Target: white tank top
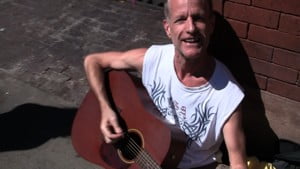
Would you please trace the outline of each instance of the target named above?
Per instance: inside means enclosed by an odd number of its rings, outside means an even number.
[[[160,112],[163,117],[169,122],[180,127],[183,132],[188,136],[186,151],[178,167],[181,168],[190,168],[203,166],[216,161],[220,145],[223,140],[222,129],[224,124],[243,99],[244,95],[242,90],[226,67],[222,63],[217,60],[214,72],[208,83],[197,87],[188,87],[182,84],[177,77],[174,67],[174,58],[175,50],[173,44],[167,45],[155,45],[150,47],[145,54],[142,75],[142,81],[149,95]]]

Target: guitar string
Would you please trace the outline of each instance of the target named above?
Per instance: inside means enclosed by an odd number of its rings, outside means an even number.
[[[136,153],[138,158],[141,159],[142,159],[142,163],[144,162],[146,164],[150,164],[154,167],[159,167],[159,166],[146,151],[135,142],[135,140],[130,137],[131,136],[127,134],[127,136],[129,139],[129,145],[132,145],[129,148],[131,147],[132,150],[136,152],[133,153]],[[146,165],[146,166],[150,167],[147,165]],[[140,152],[142,153],[139,153]],[[139,154],[141,155],[138,155]]]
[[[125,135],[128,137],[129,143],[128,145],[130,146],[126,148],[130,149],[128,150],[134,153],[132,154],[137,154],[133,156],[135,156],[139,158],[140,160],[141,158],[141,163],[139,164],[148,164],[146,163],[150,164],[152,163],[151,160],[150,160],[142,153],[144,152],[140,150],[143,150],[130,136],[129,134]]]
[[[141,151],[139,155],[136,157],[142,160],[139,161],[142,161],[138,164],[144,164],[142,165],[148,168],[150,167],[153,168],[157,168],[157,164],[153,161],[149,155],[150,154],[145,153],[147,152],[143,150],[144,151]]]
[[[124,146],[131,152],[131,155],[133,152],[133,157],[135,156],[139,158],[140,160],[141,158],[141,163],[139,164],[150,164],[154,162],[151,162],[151,158],[150,161],[147,157],[147,156],[144,155],[143,151],[140,151],[143,149],[135,142],[136,141],[132,139],[128,133],[125,136],[128,138],[129,147]],[[139,154],[141,155],[138,156],[138,154]],[[138,152],[143,152],[141,153]],[[136,155],[134,155],[135,153]]]
[[[143,150],[144,151],[140,151],[139,155],[137,155],[137,158],[141,160],[141,162],[139,162],[139,164],[144,166],[148,168],[151,167],[151,168],[155,167],[154,168],[158,166],[150,157],[149,159],[149,154],[147,157],[147,153]],[[136,148],[134,144],[137,144],[133,141],[134,142],[130,141],[131,148],[130,146],[129,148],[137,149]]]
[[[151,161],[148,161],[147,157],[146,159],[144,155],[143,156],[143,151],[139,151],[141,152],[135,153],[137,154],[135,158],[135,162],[139,164],[141,168],[147,168],[151,167],[152,168],[150,164],[151,164]],[[130,143],[129,146],[130,147],[126,147],[129,149],[130,152],[131,150],[135,151],[135,148],[131,146],[133,146],[134,145]]]

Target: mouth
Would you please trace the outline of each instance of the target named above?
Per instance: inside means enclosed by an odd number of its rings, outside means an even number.
[[[194,37],[190,37],[192,38],[184,38],[183,41],[184,42],[188,44],[197,44],[197,45],[201,43],[201,42],[200,38]]]

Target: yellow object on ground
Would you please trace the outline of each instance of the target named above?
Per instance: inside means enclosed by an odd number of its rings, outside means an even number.
[[[247,160],[248,169],[276,169],[272,164],[264,161],[260,161],[255,157],[248,157]]]

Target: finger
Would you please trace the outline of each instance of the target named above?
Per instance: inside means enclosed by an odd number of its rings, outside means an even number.
[[[102,127],[101,125],[101,130],[104,137],[104,141],[107,143],[111,143],[119,139],[123,136],[123,135],[122,131],[121,133],[116,133],[112,131],[114,130],[111,125],[103,125]]]
[[[112,142],[112,140],[107,137],[104,137],[105,144],[106,143],[108,144]]]
[[[108,129],[106,130],[105,130],[101,133],[103,133],[104,141],[107,143],[113,143],[114,142],[121,137],[121,134],[115,134],[110,132],[112,131]]]
[[[110,143],[111,141],[110,136],[111,138],[111,130],[108,128],[110,128],[109,125],[105,125],[103,123],[100,127],[100,129],[104,138],[104,140],[106,143]]]
[[[112,120],[111,123],[111,125],[113,129],[114,134],[120,135],[118,134],[123,134],[122,128],[120,127],[118,121],[116,120]]]
[[[119,139],[112,139],[105,137],[104,138],[105,143],[109,144],[113,144],[117,142]]]

